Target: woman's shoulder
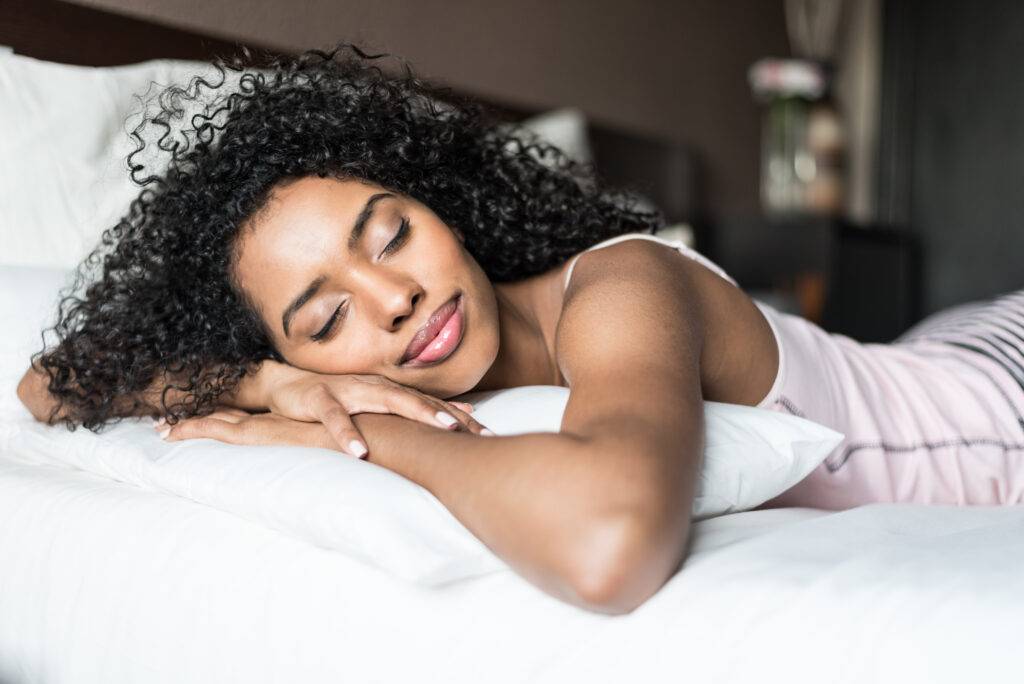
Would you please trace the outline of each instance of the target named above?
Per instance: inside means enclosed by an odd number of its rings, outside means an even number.
[[[702,381],[707,399],[754,405],[760,400],[774,381],[778,360],[778,349],[774,333],[764,315],[733,278],[714,262],[681,241],[649,234],[624,234],[598,243],[577,255],[562,267],[563,291],[563,308],[569,295],[568,284],[575,282],[574,290],[585,289],[586,283],[571,280],[575,270],[582,274],[579,265],[585,263],[589,272],[622,271],[622,264],[629,264],[633,270],[662,270],[685,284],[685,293],[697,303],[693,310],[699,312],[705,350],[701,357]]]
[[[621,234],[599,242],[585,249],[568,260],[561,269],[562,290],[567,289],[577,262],[589,253],[617,246],[612,253],[622,253],[626,251],[657,251],[659,248],[651,245],[660,245],[662,249],[668,249],[700,264],[734,286],[738,287],[737,282],[723,269],[711,260],[690,246],[678,231],[667,231],[660,234],[632,233]]]

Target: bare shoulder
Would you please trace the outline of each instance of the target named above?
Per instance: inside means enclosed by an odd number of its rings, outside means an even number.
[[[592,339],[600,337],[601,321],[594,320],[595,330],[586,325],[566,326],[566,313],[590,300],[602,300],[609,315],[608,303],[621,300],[620,316],[625,317],[626,326],[642,332],[644,318],[670,329],[686,330],[691,335],[698,335],[699,372],[704,399],[751,405],[758,403],[766,394],[774,380],[778,364],[778,349],[770,326],[761,312],[746,293],[701,263],[664,244],[649,240],[626,240],[606,247],[582,253],[578,258],[564,296],[557,340],[570,333]],[[658,349],[656,340],[633,336],[630,343],[653,357],[671,350]],[[572,380],[566,373],[574,365],[571,359],[559,359],[566,380]],[[585,342],[578,345],[559,345],[564,351],[587,348]]]
[[[555,336],[556,361],[571,390],[566,420],[582,428],[589,418],[608,421],[611,416],[637,412],[646,416],[659,413],[658,406],[689,404],[699,411],[700,387],[699,364],[704,341],[704,313],[689,269],[680,268],[675,251],[652,241],[630,240],[580,254],[565,293]]]

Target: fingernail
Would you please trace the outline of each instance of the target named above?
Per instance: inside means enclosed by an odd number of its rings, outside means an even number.
[[[165,426],[166,422],[166,418],[161,417],[154,422],[154,428],[158,430]]]
[[[166,439],[170,433],[171,429],[170,426],[159,431],[159,434],[162,439]]]
[[[456,418],[445,412],[440,411],[435,414],[435,417],[440,423],[446,427],[450,427],[456,424],[457,422]]]
[[[480,434],[486,436],[496,436],[495,433],[490,430],[486,428],[483,428]]]
[[[352,440],[349,444],[349,451],[355,458],[362,459],[368,452],[367,447],[357,440]]]

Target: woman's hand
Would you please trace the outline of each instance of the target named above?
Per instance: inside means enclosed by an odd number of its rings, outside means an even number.
[[[337,445],[323,424],[294,420],[270,413],[253,414],[238,408],[222,408],[209,415],[184,419],[170,427],[161,420],[155,426],[166,441],[176,441],[184,439],[209,438],[229,443],[244,445],[280,445],[303,446],[337,449]]]
[[[383,376],[354,374],[330,375],[315,373],[268,360],[260,371],[263,376],[261,392],[265,407],[279,416],[299,421],[322,423],[335,442],[335,447],[360,458],[366,454],[365,442],[352,422],[351,415],[365,412],[393,414],[445,429],[463,429],[476,434],[493,434],[469,415],[473,406],[460,402],[448,402],[395,382]]]

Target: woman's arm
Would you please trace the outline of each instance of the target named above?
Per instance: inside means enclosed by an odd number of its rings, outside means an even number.
[[[267,359],[261,365],[258,371],[243,377],[234,391],[221,396],[220,405],[255,411],[267,410],[268,385],[275,380],[283,370],[283,364]],[[49,377],[45,371],[31,364],[18,384],[17,396],[37,421],[52,424],[66,415],[66,411],[63,407],[55,414],[59,401],[48,391]],[[135,410],[135,415],[162,416],[161,395],[166,387],[172,383],[168,380],[153,381],[143,399],[143,405]],[[167,393],[167,403],[172,404],[185,397],[185,393],[172,387]]]
[[[520,574],[553,596],[588,609],[612,614],[631,611],[659,589],[680,564],[686,543],[695,477],[702,449],[702,403],[698,368],[702,337],[702,318],[691,273],[664,248],[648,241],[632,241],[587,253],[579,260],[563,309],[557,340],[560,367],[573,386],[560,432],[493,437],[446,432],[392,415],[359,414],[355,423],[368,441],[371,460],[420,484],[436,495],[463,524]],[[241,443],[287,442],[324,446],[330,443],[323,425],[261,421],[264,426],[207,419],[188,420],[172,429],[169,439],[207,437]]]
[[[405,448],[383,450],[384,464],[428,488],[479,537],[528,579],[569,601],[592,610],[616,614],[632,611],[658,590],[678,568],[686,549],[695,484],[703,449],[703,408],[700,367],[705,325],[699,294],[703,267],[651,241],[628,241],[581,255],[567,291],[556,337],[557,360],[572,389],[559,433],[481,439],[458,435],[418,439],[389,446]]]
[[[466,413],[473,408],[461,402],[447,402],[376,375],[321,375],[268,359],[261,362],[257,370],[244,376],[233,389],[217,397],[217,408],[261,412],[268,411],[300,421],[316,421],[326,425],[336,446],[353,456],[365,455],[364,440],[349,415],[364,412],[392,413],[449,429],[465,429],[477,434],[486,429]],[[48,390],[48,374],[32,366],[24,375],[18,387],[18,396],[37,420],[51,424],[68,413],[65,406],[58,407],[58,401]],[[168,406],[188,397],[171,380],[152,383],[139,402],[131,398],[115,409],[118,416],[139,415],[161,416],[163,412],[161,397],[166,390]]]

